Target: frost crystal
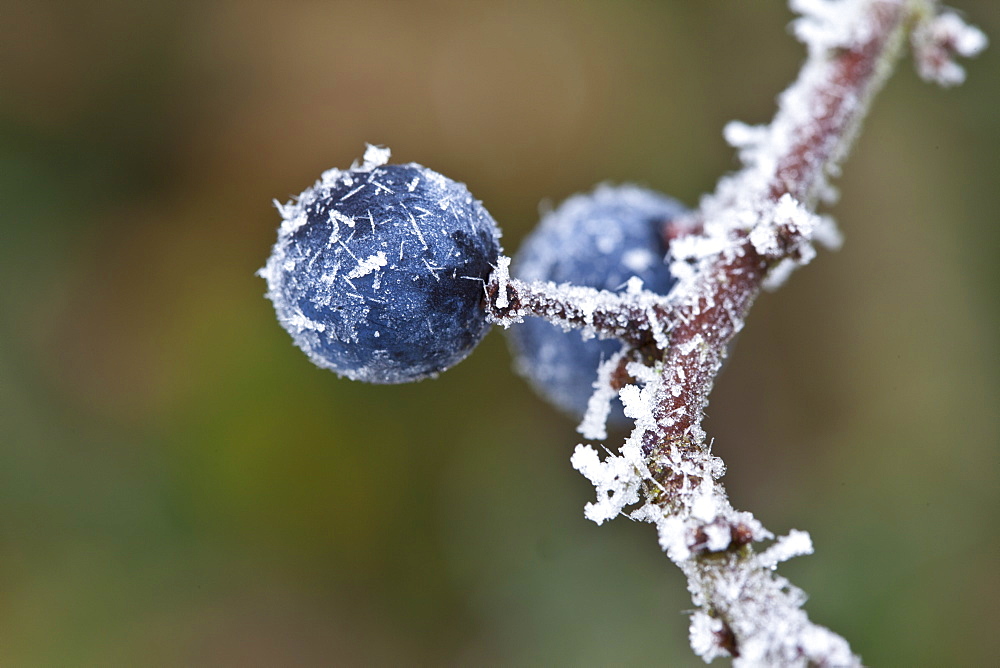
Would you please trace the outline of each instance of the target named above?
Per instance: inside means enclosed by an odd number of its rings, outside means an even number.
[[[965,69],[956,63],[953,56],[974,57],[987,47],[988,41],[984,33],[976,28],[967,24],[954,12],[946,12],[926,20],[914,30],[911,39],[914,51],[918,72],[923,79],[945,86],[951,86],[963,83],[965,78]]]
[[[346,277],[352,279],[363,277],[380,268],[386,266],[387,260],[385,253],[380,251],[364,260],[359,261],[357,265]]]
[[[592,482],[597,490],[597,501],[585,505],[585,517],[599,525],[621,514],[624,508],[637,502],[639,498],[639,489],[642,482],[648,475],[638,447],[623,446],[621,456],[609,456],[603,463],[594,449],[588,445],[580,444],[576,448],[571,459],[571,465]]]
[[[498,308],[506,308],[508,305],[508,296],[507,289],[510,279],[509,268],[511,260],[508,256],[502,256],[498,258],[496,271],[498,290],[496,304]]]
[[[790,0],[790,8],[802,15],[791,24],[796,37],[808,47],[811,56],[823,54],[831,49],[847,46],[868,38],[869,24],[862,20],[870,0]]]
[[[730,527],[726,524],[722,522],[715,522],[705,525],[703,530],[706,535],[705,549],[710,552],[720,552],[727,549],[731,543],[731,534]]]
[[[611,409],[611,402],[614,398],[616,393],[612,386],[611,380],[615,371],[621,363],[623,356],[620,352],[600,364],[597,371],[597,376],[593,384],[593,393],[588,402],[587,410],[577,430],[584,438],[595,440],[602,440],[607,438],[607,419]]]
[[[693,651],[708,664],[716,658],[731,656],[730,653],[719,645],[718,637],[723,633],[724,625],[720,619],[712,617],[700,610],[692,614],[689,630],[689,641]]]
[[[380,147],[369,144],[366,148],[363,158],[363,169],[367,171],[383,165],[387,164],[391,156],[391,150],[387,147]],[[414,188],[410,187],[408,191],[412,192]]]
[[[768,568],[774,568],[780,563],[798,556],[813,554],[813,547],[811,539],[807,532],[797,530],[793,530],[786,536],[782,537],[773,545],[758,557],[761,564]]]

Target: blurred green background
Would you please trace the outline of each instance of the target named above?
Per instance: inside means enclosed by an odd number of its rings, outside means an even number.
[[[436,380],[400,387],[367,387],[314,368],[280,329],[255,271],[268,255],[279,219],[270,200],[287,200],[332,166],[348,166],[369,142],[391,146],[396,161],[418,161],[468,184],[501,224],[510,253],[536,221],[538,206],[606,181],[645,183],[692,204],[736,163],[720,132],[728,119],[765,122],[803,57],[783,2],[235,2],[0,0],[0,480],[0,664],[5,666],[126,665],[701,665],[686,644],[688,598],[682,577],[658,550],[652,528],[622,519],[598,529],[581,516],[593,488],[569,466],[575,426],[536,400],[512,372],[502,335],[493,332],[471,358]],[[787,563],[781,571],[809,593],[812,618],[844,634],[870,665],[985,665],[994,662],[999,612],[999,381],[1000,43],[970,64],[968,84],[948,92],[920,82],[906,62],[879,98],[841,181],[842,201],[833,208],[847,239],[757,304],[710,406],[710,425],[734,502],[780,533],[794,527],[811,531],[818,554]],[[999,43],[1000,17],[993,0],[955,2]]]

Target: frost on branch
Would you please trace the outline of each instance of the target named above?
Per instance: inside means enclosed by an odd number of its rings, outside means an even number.
[[[486,299],[484,305],[491,322],[506,327],[521,322],[528,316],[542,317],[568,330],[572,328],[580,329],[585,339],[594,337],[605,338],[617,337],[639,349],[651,347],[665,349],[668,338],[663,315],[666,308],[666,299],[661,295],[642,289],[641,285],[633,283],[624,294],[569,284],[557,284],[550,282],[527,282],[508,276],[509,259],[502,256],[486,285]]]
[[[967,25],[955,12],[945,12],[939,15],[923,20],[912,33],[911,41],[918,72],[923,79],[945,86],[951,86],[963,83],[965,79],[965,69],[955,61],[955,56],[974,57],[983,51],[988,42],[984,33],[977,28]]]
[[[602,461],[593,447],[579,444],[570,462],[596,486],[597,500],[586,505],[585,516],[599,524],[620,514],[656,524],[661,547],[686,574],[694,603],[699,607],[691,617],[691,643],[695,653],[707,661],[736,654],[741,665],[804,665],[809,662],[830,665],[858,665],[844,639],[810,622],[801,608],[806,596],[772,571],[781,561],[813,552],[808,533],[794,530],[757,555],[748,548],[750,543],[774,537],[751,514],[734,510],[717,481],[725,471],[721,461],[706,451],[673,447],[666,452],[667,464],[675,474],[670,490],[654,480],[642,445],[645,435],[656,428],[657,393],[673,391],[663,385],[663,374],[655,368],[637,369],[633,363],[628,368],[641,384],[625,386],[621,392],[628,416],[636,420],[636,428],[617,454],[610,454]]]
[[[847,48],[870,39],[874,25],[867,18],[865,13],[872,3],[868,0],[790,0],[790,8],[801,16],[792,22],[793,33],[808,49],[810,58],[820,58],[835,49]]]
[[[602,440],[607,438],[607,420],[611,410],[611,403],[616,394],[613,377],[615,373],[626,358],[625,351],[620,351],[600,364],[597,370],[597,376],[593,384],[593,393],[589,399],[587,409],[577,430],[584,438],[594,440]]]
[[[616,517],[628,506],[638,502],[641,486],[648,476],[641,454],[635,444],[627,442],[621,449],[621,455],[610,455],[602,462],[597,452],[589,445],[578,445],[571,458],[571,464],[594,484],[597,492],[597,500],[586,505],[584,512],[586,518],[600,525],[605,521]]]
[[[807,44],[808,58],[795,82],[779,97],[777,115],[766,127],[732,123],[725,128],[726,139],[738,150],[743,169],[721,180],[713,194],[702,198],[698,211],[670,222],[662,234],[669,240],[671,269],[679,281],[665,298],[636,289],[623,295],[542,283],[525,283],[496,274],[487,285],[487,309],[502,325],[533,314],[595,335],[620,337],[625,343],[620,357],[601,367],[594,400],[579,430],[589,439],[603,435],[602,417],[611,374],[626,370],[618,393],[635,427],[617,452],[580,444],[573,453],[571,464],[594,484],[597,498],[585,506],[585,517],[599,524],[620,515],[655,524],[661,548],[686,576],[694,605],[690,629],[691,648],[706,661],[731,655],[736,666],[861,665],[843,637],[810,622],[802,608],[806,595],[774,572],[779,562],[813,552],[809,534],[794,530],[761,551],[752,544],[775,538],[752,514],[734,510],[720,481],[726,469],[701,427],[709,395],[728,348],[760,290],[780,283],[791,270],[815,256],[814,243],[836,248],[841,238],[829,218],[815,214],[816,206],[836,199],[829,179],[836,177],[873,97],[886,80],[910,32],[920,68],[942,83],[958,82],[953,55],[973,55],[986,44],[981,34],[949,13],[934,15],[937,6],[927,0],[790,0],[801,16],[792,26],[797,37]]]

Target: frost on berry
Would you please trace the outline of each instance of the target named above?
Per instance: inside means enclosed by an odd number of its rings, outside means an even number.
[[[520,280],[579,286],[623,294],[627,292],[667,294],[676,281],[664,261],[667,250],[662,232],[665,223],[685,211],[675,200],[640,187],[601,185],[589,193],[572,196],[544,218],[524,242],[514,259],[513,274]],[[538,392],[556,406],[579,419],[588,414],[588,405],[596,387],[599,396],[593,405],[594,411],[580,428],[590,438],[603,438],[604,417],[618,427],[627,425],[621,404],[615,395],[594,384],[598,377],[598,366],[614,357],[623,346],[617,339],[597,339],[588,328],[568,330],[539,318],[528,318],[507,331],[518,371],[529,380]],[[566,294],[578,304],[598,306],[595,301]],[[607,378],[616,370],[605,366],[603,377]],[[610,401],[610,412],[603,411]]]
[[[499,231],[492,217],[464,186],[418,164],[387,165],[388,149],[369,147],[362,164],[345,171],[331,169],[296,199],[278,207],[283,219],[271,257],[259,273],[265,280],[280,323],[315,364],[352,379],[378,383],[400,383],[429,377],[461,361],[489,330],[482,303],[485,282],[500,256]]]

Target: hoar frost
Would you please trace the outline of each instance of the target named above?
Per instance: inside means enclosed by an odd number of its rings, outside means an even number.
[[[400,383],[431,377],[464,359],[490,328],[483,305],[483,286],[500,257],[499,230],[489,214],[464,186],[418,164],[388,165],[389,149],[369,146],[361,163],[348,170],[331,169],[294,201],[277,206],[283,220],[270,258],[259,274],[265,279],[278,319],[296,343],[318,367],[328,368],[345,377],[376,383]]]

